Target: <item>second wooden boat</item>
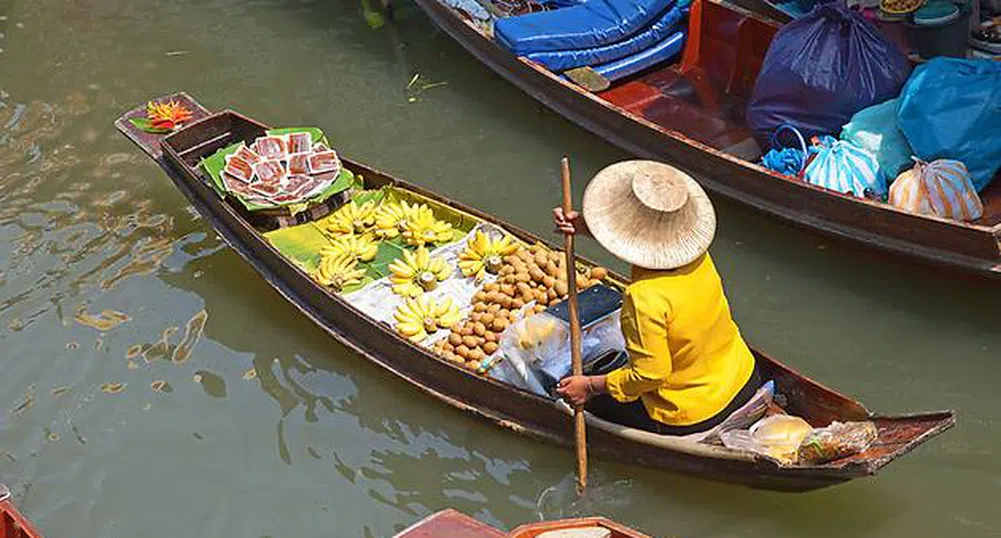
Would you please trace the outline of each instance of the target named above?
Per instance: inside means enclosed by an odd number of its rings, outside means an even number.
[[[401,336],[390,326],[372,318],[342,296],[319,284],[312,275],[280,250],[265,236],[274,220],[257,221],[229,196],[221,197],[199,163],[220,149],[242,141],[249,144],[268,130],[268,126],[231,111],[212,114],[184,93],[160,99],[181,102],[193,111],[196,121],[165,138],[139,130],[129,121],[143,115],[144,107],[128,112],[115,125],[157,162],[218,234],[257,271],[266,282],[327,333],[362,356],[442,402],[520,434],[572,447],[573,437],[570,408],[563,403],[471,371]],[[706,478],[764,488],[797,491],[814,489],[877,473],[881,468],[954,424],[952,411],[896,416],[872,414],[861,404],[803,376],[758,350],[754,351],[764,379],[774,379],[778,391],[786,397],[785,410],[821,427],[836,421],[873,421],[878,429],[878,439],[867,451],[820,465],[785,466],[755,454],[622,427],[589,415],[589,452],[601,457],[687,473]],[[495,217],[350,160],[342,159],[347,169],[364,179],[364,189],[392,188],[444,210],[455,212],[464,220],[497,226],[528,246],[546,241]],[[314,217],[305,211],[296,222],[305,223]],[[622,276],[610,276],[620,286],[627,282]]]
[[[880,250],[987,276],[1001,276],[1001,181],[996,181],[981,194],[985,210],[982,219],[969,223],[908,213],[884,203],[863,199],[820,188],[776,173],[756,164],[762,154],[743,121],[745,105],[769,45],[780,24],[720,0],[694,0],[684,50],[678,63],[655,66],[613,84],[609,89],[592,94],[539,64],[517,56],[495,42],[487,32],[441,0],[415,0],[434,22],[486,65],[559,114],[637,156],[670,162],[689,171],[709,191],[804,227]],[[743,0],[762,12],[778,17],[782,16],[765,0]]]
[[[649,536],[603,517],[590,517],[538,522],[523,525],[507,533],[480,522],[453,509],[445,509],[429,516],[397,534],[392,538],[536,538],[542,536],[560,536],[559,532],[567,533],[574,531],[588,534],[563,534],[562,536],[580,536],[584,537],[597,536],[604,538],[650,538]]]
[[[6,485],[0,484],[0,538],[42,538],[41,534],[27,518],[23,516],[13,504],[11,493]]]

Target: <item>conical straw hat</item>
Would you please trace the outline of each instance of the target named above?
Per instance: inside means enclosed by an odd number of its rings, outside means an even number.
[[[716,228],[716,218],[712,204],[703,189],[687,174],[669,165],[654,161],[635,160],[616,163],[603,169],[592,179],[585,192],[583,200],[583,217],[594,238],[611,253],[628,263],[648,269],[665,270],[681,267],[697,259],[706,252],[713,239]]]

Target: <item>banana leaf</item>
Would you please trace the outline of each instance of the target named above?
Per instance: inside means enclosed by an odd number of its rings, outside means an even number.
[[[320,252],[323,248],[331,245],[330,239],[313,223],[306,223],[301,225],[278,229],[264,234],[265,238],[284,256],[293,262],[309,274],[313,274],[317,268],[321,257]],[[376,261],[358,264],[366,270],[366,274],[359,284],[345,288],[341,293],[345,294],[359,290],[367,284],[380,277],[371,267]]]

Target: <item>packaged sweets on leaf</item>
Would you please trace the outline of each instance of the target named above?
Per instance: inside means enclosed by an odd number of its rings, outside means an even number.
[[[878,438],[878,431],[874,423],[869,421],[843,423],[835,421],[825,428],[815,429],[807,435],[800,445],[798,451],[798,459],[800,464],[821,464],[862,452],[868,448]]]

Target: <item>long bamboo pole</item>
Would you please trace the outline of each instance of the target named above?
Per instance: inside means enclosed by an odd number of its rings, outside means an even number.
[[[581,332],[576,277],[576,260],[573,234],[565,234],[564,248],[568,293],[571,346],[572,370],[573,375],[580,376],[583,372],[582,367]],[[577,468],[577,479],[576,483],[578,495],[584,495],[587,485],[587,467],[586,426],[583,406],[575,404],[574,409],[576,458]],[[571,178],[568,158],[564,156],[561,162],[562,168],[562,184],[563,208],[564,214],[568,213],[573,210],[572,203]]]

